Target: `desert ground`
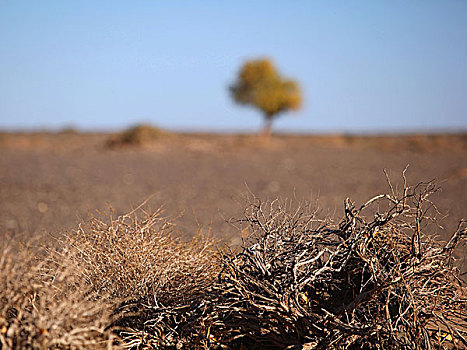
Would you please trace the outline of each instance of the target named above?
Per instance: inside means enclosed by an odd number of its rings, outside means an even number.
[[[436,179],[442,189],[431,198],[440,210],[439,222],[444,228],[435,232],[443,239],[455,230],[460,219],[467,217],[467,134],[449,134],[385,136],[319,135],[273,135],[268,142],[253,135],[184,134],[167,134],[144,146],[108,147],[108,141],[115,135],[103,133],[78,133],[70,131],[57,133],[0,133],[0,231],[4,236],[20,238],[53,236],[57,232],[71,231],[90,215],[108,216],[111,210],[114,216],[129,212],[143,203],[146,208],[156,209],[162,206],[165,216],[175,218],[177,224],[174,230],[183,237],[189,237],[200,231],[208,232],[225,243],[236,245],[241,243],[241,234],[231,219],[240,217],[249,200],[254,196],[264,201],[278,199],[290,200],[292,207],[303,201],[310,201],[318,210],[317,215],[338,220],[343,214],[343,202],[348,196],[358,205],[375,195],[390,191],[384,170],[395,187],[401,188],[403,170],[408,166],[406,173],[409,184]],[[466,255],[464,246],[457,254],[464,272],[467,268]]]

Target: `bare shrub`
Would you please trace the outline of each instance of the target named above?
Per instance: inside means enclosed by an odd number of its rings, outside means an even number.
[[[467,233],[465,223],[461,223],[448,242],[438,242],[423,233],[424,225],[436,216],[436,210],[428,198],[437,188],[432,182],[412,187],[405,185],[401,192],[379,195],[358,207],[349,200],[345,200],[345,215],[338,224],[318,220],[310,210],[301,209],[291,212],[277,202],[267,205],[257,201],[249,207],[240,223],[248,226],[251,233],[240,253],[226,254],[223,258],[219,282],[194,302],[148,308],[145,328],[129,332],[129,338],[135,347],[185,348],[276,349],[308,347],[312,349],[397,349],[464,348],[467,344],[467,312],[466,293],[459,278],[459,273],[454,264],[453,251],[460,241],[464,241]]]

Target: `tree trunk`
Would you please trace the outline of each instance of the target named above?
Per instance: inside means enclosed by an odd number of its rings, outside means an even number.
[[[270,138],[272,127],[273,117],[271,116],[267,116],[267,114],[264,118],[264,123],[262,131],[262,135],[267,138]]]

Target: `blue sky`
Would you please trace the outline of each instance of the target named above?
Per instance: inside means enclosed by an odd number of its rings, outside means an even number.
[[[303,90],[304,106],[300,112],[285,114],[275,122],[275,130],[315,132],[370,132],[467,129],[467,1],[436,0],[404,1],[177,1],[13,0],[0,0],[0,129],[61,128],[71,126],[87,130],[117,130],[139,122],[150,122],[161,127],[178,130],[255,131],[261,126],[261,115],[255,110],[234,105],[227,90],[245,59],[271,57],[283,75],[298,80]]]

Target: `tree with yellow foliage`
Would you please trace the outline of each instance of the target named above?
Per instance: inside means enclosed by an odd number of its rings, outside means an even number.
[[[300,87],[294,80],[286,79],[279,74],[271,60],[267,59],[250,60],[244,64],[240,71],[236,82],[230,86],[230,92],[235,102],[244,105],[250,105],[258,109],[263,113],[264,119],[264,126],[263,131],[264,135],[269,136],[271,132],[272,122],[280,113],[290,110],[297,110],[301,107],[302,99]]]

